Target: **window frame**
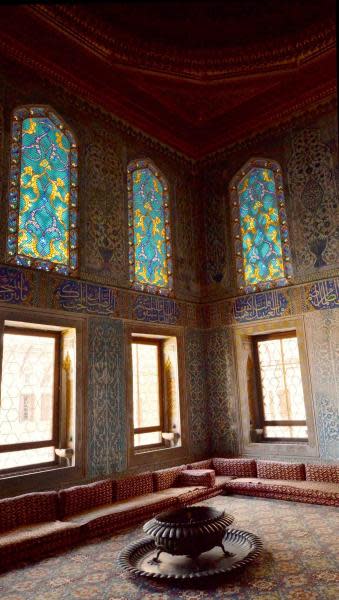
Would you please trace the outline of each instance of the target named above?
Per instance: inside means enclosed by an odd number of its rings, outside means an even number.
[[[167,465],[170,460],[176,463],[188,461],[189,453],[188,444],[189,440],[188,419],[188,411],[185,380],[185,357],[184,328],[180,326],[167,326],[162,324],[144,323],[138,323],[130,321],[125,321],[124,327],[125,374],[126,386],[126,406],[127,410],[126,427],[127,453],[127,467],[150,468],[156,464]],[[176,338],[179,397],[180,429],[180,437],[181,445],[172,447],[161,446],[137,449],[134,444],[133,399],[132,349],[131,342],[139,335],[151,337]]]
[[[87,388],[85,384],[87,359],[86,352],[88,336],[88,328],[87,317],[79,315],[65,315],[55,310],[33,307],[17,306],[0,303],[0,357],[2,365],[3,333],[5,321],[18,322],[28,329],[35,326],[42,327],[42,331],[50,326],[60,328],[64,330],[73,329],[76,337],[75,342],[76,359],[75,363],[74,400],[74,422],[75,428],[73,442],[75,450],[72,465],[57,463],[40,466],[31,465],[26,468],[20,467],[8,473],[0,472],[0,498],[27,492],[34,490],[55,489],[55,487],[73,484],[86,476],[87,462],[86,446],[85,441],[87,437]],[[60,435],[62,438],[62,423],[60,423]]]
[[[159,426],[154,426],[143,428],[134,428],[133,433],[134,435],[138,434],[156,432],[163,432],[167,420],[165,399],[164,392],[164,381],[162,340],[154,338],[146,338],[133,336],[131,342],[131,347],[134,343],[139,344],[156,346],[158,358],[157,364],[158,368],[158,391],[159,413],[160,421]],[[134,446],[135,449],[141,449],[163,447],[164,445],[163,441],[156,444],[149,444]],[[132,362],[132,370],[133,368],[133,360]]]
[[[78,198],[78,143],[72,130],[51,106],[41,104],[37,105],[27,104],[16,107],[12,112],[11,125],[9,163],[7,214],[6,249],[6,262],[12,264],[27,268],[43,270],[73,277],[78,274],[79,266],[79,221]],[[18,245],[20,202],[21,159],[22,147],[22,124],[25,118],[48,118],[70,141],[70,151],[68,164],[69,176],[69,209],[68,242],[69,257],[68,265],[55,263],[38,257],[32,257],[18,254]]]
[[[286,207],[283,188],[282,170],[278,162],[272,159],[256,157],[252,157],[240,168],[232,178],[229,185],[229,191],[232,235],[233,259],[236,271],[237,288],[241,293],[248,294],[254,292],[277,288],[293,283],[293,270],[291,260],[291,253],[290,242],[286,211]],[[242,237],[240,223],[240,206],[238,190],[238,186],[241,181],[254,168],[261,169],[267,169],[272,171],[274,175],[278,213],[278,219],[280,231],[282,250],[282,257],[285,277],[279,279],[270,280],[254,284],[246,284],[242,243]]]
[[[235,393],[237,399],[234,407],[237,415],[239,434],[239,453],[245,456],[256,457],[265,459],[270,456],[288,460],[294,457],[298,458],[319,457],[319,444],[317,427],[308,358],[304,316],[282,317],[269,321],[246,323],[232,325],[235,353],[236,380]],[[257,378],[253,377],[254,387],[249,388],[248,381],[247,364],[253,360],[253,337],[268,333],[287,332],[292,330],[296,332],[297,336],[306,415],[306,419],[308,434],[308,441],[304,442],[297,439],[290,442],[285,441],[280,442],[274,441],[265,442],[254,439],[251,434],[252,429],[251,425],[253,415],[255,427],[259,427],[254,415],[250,411],[256,404],[253,397],[257,392],[255,388]]]
[[[127,167],[127,185],[128,207],[128,222],[129,254],[128,258],[129,262],[129,278],[131,287],[136,290],[153,294],[165,296],[173,296],[174,282],[173,265],[172,230],[169,203],[170,198],[168,181],[150,158],[140,158],[130,161]],[[167,287],[162,287],[152,284],[142,283],[136,278],[135,267],[134,223],[134,204],[133,181],[133,175],[134,171],[142,170],[147,168],[161,184],[163,189],[162,201],[165,225],[165,236],[167,267],[168,283]]]
[[[290,338],[295,338],[298,343],[298,340],[296,331],[288,331],[284,332],[280,332],[257,335],[252,337],[254,363],[255,367],[254,372],[256,380],[257,398],[256,406],[257,410],[259,428],[263,429],[267,426],[307,426],[307,420],[281,420],[267,421],[265,418],[263,395],[263,390],[261,374],[261,370],[258,347],[258,342],[262,341],[283,339]],[[287,443],[302,442],[308,442],[308,438],[294,437],[290,438],[286,437],[269,437],[263,436],[262,442],[267,443],[283,442]],[[301,375],[300,355],[299,358],[299,363],[300,373]]]
[[[60,389],[61,369],[60,350],[61,352],[61,336],[60,332],[42,330],[30,328],[13,327],[5,325],[3,329],[3,334],[22,335],[53,338],[55,340],[54,361],[54,374],[53,397],[53,415],[52,438],[48,440],[37,441],[33,442],[25,442],[13,444],[0,445],[0,454],[6,452],[13,452],[23,450],[28,450],[38,448],[57,447],[59,444]],[[1,474],[8,472],[18,471],[56,464],[57,462],[56,457],[53,461],[49,461],[5,469],[1,470]],[[1,356],[1,364],[0,366],[1,372],[3,367],[3,356]]]

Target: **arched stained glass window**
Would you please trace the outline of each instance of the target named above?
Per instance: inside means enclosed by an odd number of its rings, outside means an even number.
[[[292,276],[292,267],[290,261],[290,249],[281,172],[280,166],[274,160],[260,159],[250,159],[244,166],[233,178],[230,185],[230,191],[232,207],[232,218],[235,243],[236,264],[238,283],[238,288],[247,293],[286,285]]]
[[[129,217],[129,252],[130,280],[134,288],[143,291],[167,295],[171,292],[173,287],[171,242],[168,197],[168,186],[166,180],[151,161],[146,159],[134,161],[129,164],[127,174]]]
[[[11,167],[10,172],[7,253],[10,261],[23,266],[55,271],[64,274],[74,272],[78,265],[77,249],[78,245],[77,219],[78,215],[77,194],[77,175],[78,161],[77,148],[73,135],[63,122],[50,108],[28,106],[16,109],[13,115],[11,146]]]

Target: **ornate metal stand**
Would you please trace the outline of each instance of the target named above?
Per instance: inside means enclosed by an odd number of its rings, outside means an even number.
[[[120,554],[118,558],[119,566],[131,574],[151,578],[186,580],[200,578],[227,573],[244,566],[258,557],[262,550],[262,541],[256,536],[248,532],[237,530],[227,530],[223,542],[222,551],[220,545],[216,546],[194,558],[189,556],[179,555],[170,555],[166,551],[157,549],[153,538],[142,539],[127,546]],[[164,552],[159,561],[159,552]]]

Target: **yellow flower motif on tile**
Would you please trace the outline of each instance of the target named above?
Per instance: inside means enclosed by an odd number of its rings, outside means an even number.
[[[36,132],[37,124],[36,120],[32,119],[28,119],[28,127],[27,129],[23,129],[23,133],[32,134],[33,134]]]

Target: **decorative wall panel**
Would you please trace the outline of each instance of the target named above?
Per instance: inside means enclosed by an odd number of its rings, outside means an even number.
[[[287,293],[274,290],[272,291],[236,298],[234,302],[233,311],[235,320],[239,322],[245,322],[263,319],[271,319],[285,315],[289,312],[288,307],[289,301]]]
[[[186,385],[189,413],[189,421],[190,453],[193,459],[207,456],[210,450],[210,436],[209,409],[208,400],[206,394],[206,357],[204,341],[205,331],[197,329],[188,329],[186,333],[186,350],[185,354],[186,376]]]
[[[176,324],[181,313],[177,304],[174,300],[153,296],[139,295],[135,298],[133,316],[138,320],[148,322],[170,324]]]
[[[315,414],[318,431],[320,453],[321,457],[328,459],[339,459],[339,337],[339,311],[323,310],[316,313],[309,314],[305,318],[307,341],[309,351],[310,371],[311,375]]]
[[[337,187],[334,157],[330,147],[322,141],[322,133],[320,129],[313,127],[293,132],[291,142],[291,151],[288,166],[288,180],[290,199],[291,221],[294,232],[294,240],[295,262],[298,272],[307,272],[330,267],[338,264],[339,250],[338,223],[336,216],[338,212],[338,191]]]
[[[206,245],[206,269],[203,276],[207,284],[220,284],[222,281],[226,288],[229,284],[230,272],[228,257],[231,255],[231,249],[227,239],[226,231],[227,223],[227,208],[226,204],[227,200],[227,183],[223,177],[221,171],[218,169],[213,172],[209,172],[209,178],[207,175],[203,178],[202,191],[205,201],[204,206]]]
[[[234,387],[235,385],[235,374],[236,372],[232,344],[232,332],[230,328],[223,327],[206,332],[207,377],[207,387],[208,407],[211,436],[211,451],[214,456],[233,455],[237,455],[238,451],[238,430],[239,430]]]
[[[55,292],[58,306],[64,310],[75,312],[82,312],[90,314],[105,315],[110,315],[114,314],[116,306],[116,297],[112,288],[102,286],[85,282],[70,280],[66,280],[58,285]]]
[[[92,318],[89,323],[88,379],[88,473],[90,477],[107,475],[117,471],[122,471],[126,469],[127,450],[126,443],[125,381],[124,377],[123,334],[123,326],[121,321],[98,318]]]
[[[100,273],[111,278],[116,282],[121,282],[127,279],[128,275],[127,258],[127,244],[126,227],[127,219],[126,206],[124,201],[125,195],[124,183],[125,181],[123,163],[114,144],[103,139],[99,139],[94,143],[85,144],[84,165],[84,184],[83,189],[86,205],[83,209],[85,220],[85,245],[83,249],[84,270],[90,273]]]
[[[32,284],[32,273],[25,273],[18,269],[17,269],[4,266],[0,268],[0,301],[18,304],[29,302],[32,296],[31,290]]]
[[[200,291],[197,284],[199,281],[199,270],[202,265],[199,262],[202,237],[199,237],[199,229],[201,225],[200,204],[202,199],[200,189],[198,198],[194,186],[194,178],[187,173],[181,172],[177,177],[176,175],[174,200],[173,204],[177,218],[173,220],[172,233],[175,237],[176,254],[174,271],[175,279],[175,286],[183,290],[184,294],[192,293],[196,296]]]
[[[339,278],[335,279],[331,279],[323,281],[319,281],[306,288],[307,292],[307,301],[310,307],[314,309],[319,310],[339,308]]]

